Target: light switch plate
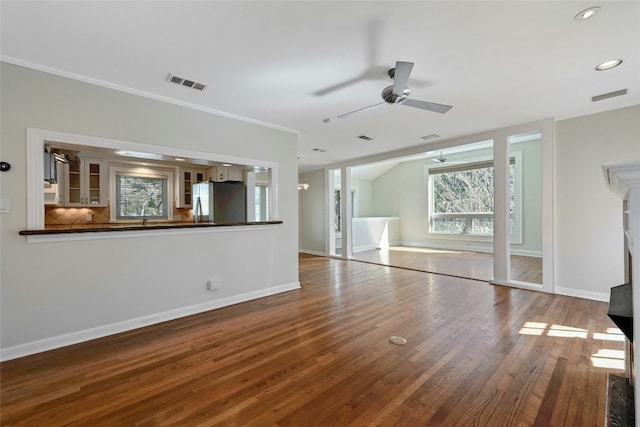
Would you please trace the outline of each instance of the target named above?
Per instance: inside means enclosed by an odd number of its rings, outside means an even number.
[[[0,199],[0,214],[7,214],[11,212],[11,206],[10,199]]]

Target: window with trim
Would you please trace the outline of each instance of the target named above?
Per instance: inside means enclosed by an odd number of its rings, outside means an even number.
[[[492,160],[483,160],[466,163],[427,168],[429,192],[428,196],[429,204],[429,233],[444,236],[463,236],[468,238],[481,237],[492,237],[494,230],[493,214],[494,204],[494,173]],[[510,158],[509,199],[510,234],[514,244],[520,238],[520,205],[519,164],[516,160],[519,155]]]
[[[171,172],[159,171],[151,169],[146,169],[115,167],[110,171],[112,187],[111,220],[116,221],[139,220],[143,219],[158,220],[168,220],[173,218],[172,207],[172,190],[173,176]]]
[[[255,189],[255,221],[269,221],[269,211],[268,207],[269,193],[269,187],[266,185],[256,184]]]

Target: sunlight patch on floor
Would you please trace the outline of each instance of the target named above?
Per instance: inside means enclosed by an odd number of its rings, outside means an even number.
[[[519,331],[521,335],[554,337],[587,339],[589,335],[589,330],[578,328],[555,324],[549,326],[546,322],[525,322]],[[601,348],[598,352],[591,355],[591,362],[593,367],[600,368],[625,370],[625,355],[624,350],[618,350]],[[592,333],[592,339],[597,340],[614,341],[619,342],[624,341],[625,337],[618,328],[607,328],[604,333]]]
[[[586,339],[588,336],[588,331],[585,329],[576,328],[560,325],[552,325],[546,336],[559,337],[564,337],[571,338],[569,337]]]
[[[607,328],[605,333],[593,333],[593,339],[601,340],[612,341],[624,342],[625,337],[621,330],[617,328]]]
[[[546,332],[546,336],[555,337],[578,338],[585,339],[588,337],[588,330],[555,324],[548,327],[548,323],[534,322],[526,322],[520,330],[519,333],[523,335],[536,335],[541,336]]]
[[[624,370],[625,368],[625,356],[623,350],[601,349],[596,353],[591,355],[592,366],[599,368],[615,369]]]

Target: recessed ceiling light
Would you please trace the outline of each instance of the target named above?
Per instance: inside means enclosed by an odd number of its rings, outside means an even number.
[[[222,166],[225,167],[230,167],[234,165],[227,163],[226,163],[222,163]]]
[[[182,162],[186,161],[186,159],[177,157],[173,159],[176,161]]]
[[[599,12],[601,8],[597,6],[595,6],[584,10],[578,13],[574,18],[575,21],[580,22],[584,21],[594,16]]]
[[[599,71],[603,71],[611,69],[616,67],[620,65],[623,61],[620,59],[613,59],[615,60],[610,60],[602,63],[596,66],[595,70]]]

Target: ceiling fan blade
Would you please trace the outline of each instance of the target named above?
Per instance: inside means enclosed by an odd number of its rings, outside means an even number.
[[[393,94],[401,96],[407,87],[409,79],[414,63],[408,62],[397,61],[394,74]]]
[[[356,113],[357,113],[376,107],[383,104],[386,104],[386,102],[382,102],[373,105],[356,110],[346,113],[336,116],[339,118],[344,118]]]
[[[318,96],[323,96],[338,90],[342,89],[351,85],[357,83],[366,79],[365,75],[360,75],[360,76],[353,78],[347,80],[319,90],[313,93],[313,95]]]
[[[444,114],[454,107],[448,105],[440,104],[424,101],[410,99],[406,99],[401,105],[405,105],[426,110]]]
[[[382,21],[379,19],[374,19],[367,22],[365,30],[366,54],[366,62],[367,68],[359,75],[353,78],[325,87],[313,92],[313,96],[324,96],[360,82],[368,80],[388,80],[388,66],[379,66],[375,65],[377,62],[378,52],[380,44],[380,38]]]
[[[378,52],[380,45],[380,41],[381,27],[382,21],[379,19],[373,19],[368,21],[366,26],[367,58],[367,65],[372,68],[377,63],[378,57]]]

